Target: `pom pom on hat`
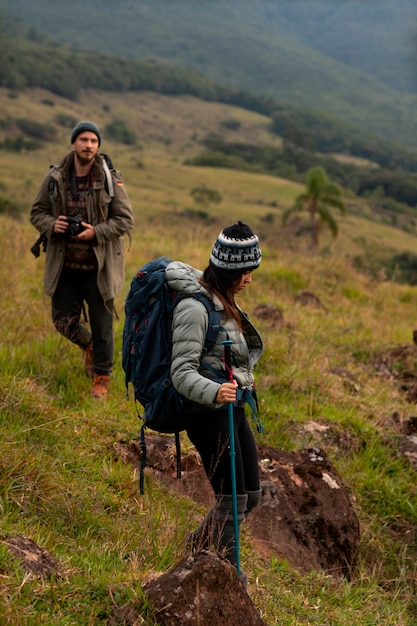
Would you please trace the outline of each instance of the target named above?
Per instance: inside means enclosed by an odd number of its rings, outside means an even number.
[[[97,125],[90,121],[80,121],[73,129],[71,135],[71,139],[70,141],[72,145],[76,140],[77,136],[83,132],[88,131],[92,132],[96,134],[98,138],[99,146],[101,145],[101,133]]]
[[[242,221],[237,221],[239,222],[222,230],[217,239],[213,245],[210,258],[210,262],[216,267],[227,270],[246,270],[255,269],[260,265],[262,254],[259,245],[259,240],[250,227]]]

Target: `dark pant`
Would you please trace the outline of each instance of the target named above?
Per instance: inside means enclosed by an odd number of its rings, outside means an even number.
[[[229,443],[229,428],[228,409],[218,410],[201,410],[187,416],[187,433],[189,438],[199,452],[208,478],[213,488],[215,494],[232,494],[231,473],[231,465]],[[237,494],[244,494],[248,492],[254,492],[260,490],[257,449],[255,439],[242,407],[234,407],[234,432],[236,456],[235,457]]]
[[[56,290],[52,298],[52,317],[55,327],[61,334],[81,348],[85,348],[93,341],[93,373],[99,375],[110,375],[112,370],[114,355],[113,322],[113,300],[104,302],[97,285],[97,272],[70,272],[62,271]],[[90,329],[80,322],[84,302],[87,302]]]

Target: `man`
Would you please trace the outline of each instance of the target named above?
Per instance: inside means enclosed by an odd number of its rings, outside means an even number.
[[[44,282],[45,293],[52,297],[52,319],[57,330],[83,350],[85,372],[92,380],[92,394],[94,398],[106,400],[114,358],[113,317],[113,298],[124,286],[124,272],[123,235],[129,233],[134,223],[131,205],[119,172],[109,167],[106,161],[98,152],[101,142],[101,133],[97,125],[89,121],[80,121],[72,131],[70,140],[73,150],[56,166],[51,167],[42,182],[31,210],[31,223],[47,240]],[[87,303],[90,328],[80,322],[85,301]]]

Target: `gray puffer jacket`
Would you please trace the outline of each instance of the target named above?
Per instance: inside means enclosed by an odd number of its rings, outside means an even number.
[[[254,385],[253,368],[261,355],[263,348],[261,337],[241,310],[242,332],[232,319],[225,320],[223,304],[215,295],[212,299],[216,310],[221,312],[221,324],[225,330],[219,332],[213,349],[201,359],[208,326],[208,315],[205,306],[195,298],[184,298],[175,306],[172,328],[172,337],[173,341],[171,375],[174,386],[182,395],[194,402],[213,408],[221,406],[214,401],[221,383],[215,373],[205,367],[205,363],[217,371],[224,372],[223,356],[225,351],[222,343],[226,338],[226,331],[232,343],[233,374],[241,389],[252,390]],[[199,283],[198,278],[202,276],[202,272],[186,264],[175,261],[166,267],[166,276],[170,288],[186,294],[200,293],[209,294]]]

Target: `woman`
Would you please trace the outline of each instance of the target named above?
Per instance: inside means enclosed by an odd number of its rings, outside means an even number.
[[[237,507],[239,527],[247,513],[259,503],[261,498],[256,443],[245,414],[245,399],[253,404],[254,388],[253,368],[262,353],[262,341],[257,331],[235,302],[235,297],[252,282],[252,273],[259,265],[262,257],[258,238],[247,224],[240,221],[221,232],[213,245],[208,267],[202,272],[180,262],[173,262],[166,269],[168,284],[172,289],[191,295],[199,292],[209,296],[221,316],[221,328],[213,348],[209,353],[202,355],[208,324],[208,314],[205,305],[192,296],[181,299],[175,308],[172,329],[173,344],[171,374],[174,387],[185,397],[184,410],[187,435],[200,454],[207,475],[215,493],[215,505],[198,528],[189,536],[189,547],[202,550],[212,544],[235,565],[231,471],[229,445],[228,403],[234,403]],[[233,383],[225,366],[223,341],[227,338],[231,340]]]

